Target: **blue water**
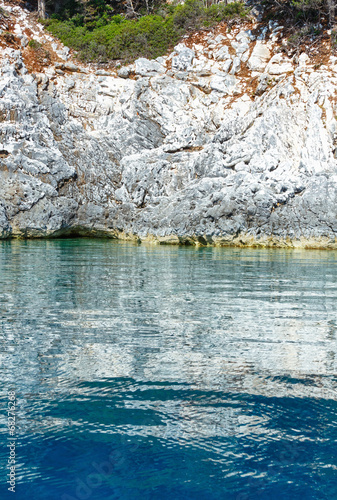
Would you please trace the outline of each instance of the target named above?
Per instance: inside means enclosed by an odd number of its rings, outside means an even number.
[[[337,499],[337,410],[336,343],[337,252],[228,249],[150,246],[101,240],[83,240],[17,241],[0,243],[0,386],[1,390],[0,451],[1,471],[0,498],[22,500],[148,500],[286,500]],[[9,435],[7,425],[8,390],[16,392],[16,493],[8,492]]]

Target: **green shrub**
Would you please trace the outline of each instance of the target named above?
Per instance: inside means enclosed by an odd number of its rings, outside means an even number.
[[[208,26],[212,26],[224,20],[227,20],[235,18],[245,18],[247,15],[247,11],[241,3],[237,2],[226,4],[223,3],[211,5],[208,9],[205,9],[205,18],[204,25]]]
[[[28,46],[33,49],[36,50],[37,50],[41,49],[42,45],[41,43],[33,39],[32,39],[28,42]]]
[[[324,0],[291,0],[290,5],[294,9],[295,15],[295,21],[300,22],[302,21],[307,22],[316,22],[319,20],[322,9],[324,6]]]
[[[195,0],[187,0],[184,4],[177,6],[173,14],[173,22],[175,27],[183,32],[200,29],[202,27],[205,10],[201,1]]]
[[[299,49],[301,45],[307,42],[308,40],[321,34],[321,30],[315,25],[311,24],[306,25],[298,28],[287,40],[287,44],[290,49],[295,50]]]
[[[175,6],[171,5],[161,5],[159,12],[164,15],[145,15],[136,20],[128,20],[120,15],[110,16],[109,21],[106,16],[89,24],[84,22],[83,18],[78,13],[69,20],[61,20],[56,16],[49,19],[44,23],[49,31],[66,45],[78,51],[78,57],[85,61],[104,61],[118,59],[129,62],[139,57],[156,58],[166,53],[170,47],[174,46],[184,34],[190,31],[212,26],[224,20],[235,18],[242,18],[247,15],[247,11],[242,3],[236,2],[228,4],[218,4],[205,8],[201,0],[187,0],[184,4]]]

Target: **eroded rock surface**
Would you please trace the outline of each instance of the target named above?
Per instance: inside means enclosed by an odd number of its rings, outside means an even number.
[[[0,80],[0,237],[56,236],[73,233],[156,240],[164,242],[197,242],[203,244],[244,244],[336,246],[337,216],[336,110],[335,91],[337,81],[335,59],[321,69],[314,69],[305,53],[295,60],[277,51],[283,31],[273,24],[266,30],[253,34],[251,27],[239,25],[230,32],[205,34],[204,44],[191,39],[179,45],[171,55],[154,61],[140,60],[115,72],[74,65],[69,59],[69,52],[54,44],[61,61],[41,74],[29,74],[25,66],[22,50],[7,49],[2,52]],[[21,8],[19,19],[26,19]]]

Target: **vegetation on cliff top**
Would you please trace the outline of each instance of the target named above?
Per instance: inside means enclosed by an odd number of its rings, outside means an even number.
[[[46,27],[53,35],[58,37],[64,44],[77,51],[80,59],[87,61],[105,62],[115,59],[130,61],[138,57],[156,58],[165,54],[169,48],[175,45],[183,35],[191,31],[212,27],[222,21],[237,18],[244,18],[247,14],[247,10],[241,2],[213,4],[206,8],[201,0],[186,0],[185,4],[175,5],[163,4],[156,8],[152,14],[137,15],[130,19],[120,14],[110,16],[108,7],[103,11],[101,16],[91,16],[88,20],[84,13],[74,12],[72,16],[66,11],[61,15],[53,15],[45,23]]]
[[[165,0],[47,0],[48,17],[44,22],[48,30],[65,44],[76,51],[79,58],[84,61],[107,62],[113,60],[132,61],[138,57],[155,58],[164,54],[189,32],[212,27],[221,22],[247,18],[248,10],[243,2],[225,0],[219,3],[214,3],[219,0],[187,0],[183,3],[165,3]],[[335,28],[335,0],[261,0],[249,2],[251,6],[264,7],[264,21],[275,20],[287,28],[289,50],[302,50],[305,43],[317,40],[321,35],[323,26],[332,28],[331,47],[337,46],[337,32]],[[40,4],[46,0],[38,0]]]

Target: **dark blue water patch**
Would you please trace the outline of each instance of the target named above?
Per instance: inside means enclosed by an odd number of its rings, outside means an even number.
[[[311,466],[313,459],[324,458],[324,450],[317,450],[312,444],[296,445],[290,441],[284,441],[272,446],[270,450],[261,448],[258,444],[247,443],[245,439],[241,440],[231,439],[218,443],[223,449],[235,447],[237,451],[232,454],[227,452],[228,460],[219,462],[218,454],[207,451],[207,442],[201,447],[171,444],[155,438],[135,438],[122,443],[118,434],[109,436],[109,442],[95,441],[95,437],[91,436],[89,449],[85,447],[88,439],[78,439],[73,435],[66,439],[44,438],[34,450],[33,456],[30,442],[20,444],[22,450],[29,449],[29,455],[23,454],[23,459],[35,464],[42,473],[35,481],[34,476],[30,478],[28,489],[17,488],[21,498],[46,498],[63,498],[66,494],[79,498],[84,497],[84,491],[92,490],[90,498],[134,498],[156,498],[156,494],[167,498],[174,493],[176,498],[214,498],[269,498],[288,498],[300,498],[300,494],[306,494],[305,498],[328,498],[324,493],[326,483],[333,480],[328,474],[316,470]],[[321,489],[323,493],[318,497],[313,494]],[[266,457],[261,463],[260,456]],[[79,494],[82,484],[83,494]]]

